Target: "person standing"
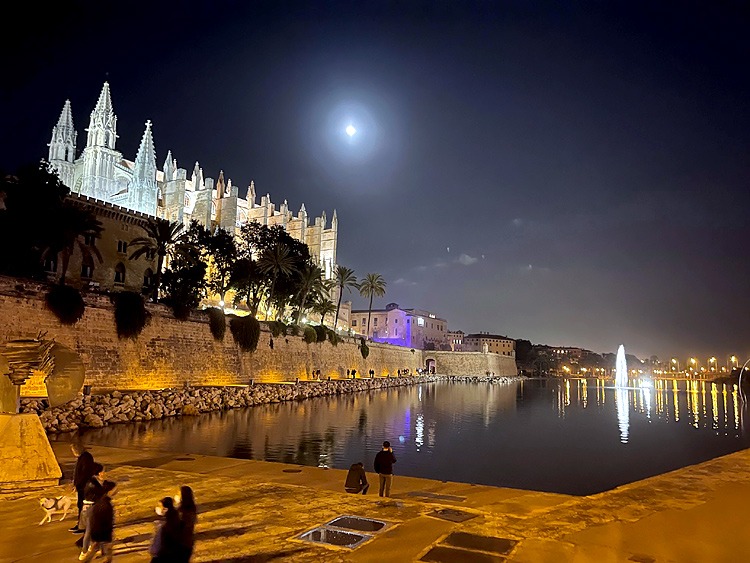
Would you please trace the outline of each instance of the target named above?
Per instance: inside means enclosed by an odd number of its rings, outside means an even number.
[[[97,552],[101,551],[105,563],[111,563],[112,559],[113,547],[114,509],[110,498],[115,494],[116,483],[106,480],[102,485],[102,497],[96,501],[90,510],[90,514],[87,532],[90,530],[90,535],[91,543],[87,551],[78,559],[86,562],[91,561],[96,557]]]
[[[376,454],[374,462],[374,468],[379,476],[379,496],[390,497],[390,492],[393,476],[393,464],[397,461],[392,449],[389,441],[384,441],[382,450]]]
[[[346,477],[345,486],[345,490],[347,493],[358,494],[361,492],[363,495],[367,494],[369,487],[369,483],[367,482],[366,473],[362,462],[358,462],[351,465]]]
[[[71,450],[73,454],[77,459],[73,477],[73,485],[77,494],[77,498],[78,518],[75,525],[68,530],[74,533],[82,533],[85,531],[81,527],[81,516],[84,498],[84,488],[93,475],[94,460],[92,454],[81,444],[75,442],[71,444]]]
[[[181,560],[181,524],[179,515],[177,511],[174,507],[174,500],[170,497],[165,497],[156,506],[155,511],[161,518],[156,522],[157,526],[152,544],[149,549],[149,554],[152,555],[151,563],[176,563]]]
[[[197,516],[197,510],[192,489],[188,486],[181,486],[179,495],[175,499],[179,516],[180,517],[181,529],[180,541],[181,547],[180,561],[186,563],[190,562],[194,546],[194,533]]]
[[[78,560],[83,560],[88,552],[91,542],[91,532],[89,523],[93,506],[103,495],[104,491],[103,484],[105,480],[103,466],[98,463],[94,463],[92,471],[93,475],[86,484],[84,490],[84,494],[83,507],[81,517],[81,522],[84,528],[84,536],[76,542],[82,550]]]

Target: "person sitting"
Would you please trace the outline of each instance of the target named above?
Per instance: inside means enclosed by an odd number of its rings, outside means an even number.
[[[363,463],[362,462],[358,462],[351,465],[350,469],[348,471],[345,483],[345,490],[347,493],[358,494],[361,492],[364,496],[366,494],[369,488]]]

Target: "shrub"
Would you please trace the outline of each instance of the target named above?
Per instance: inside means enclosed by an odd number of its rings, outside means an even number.
[[[337,346],[339,342],[339,338],[335,331],[328,328],[327,332],[327,336],[329,341],[333,346]]]
[[[317,342],[317,333],[313,327],[307,326],[304,328],[303,339],[308,344]]]
[[[367,358],[369,354],[369,347],[368,347],[365,339],[361,337],[360,344],[360,351],[363,359],[367,359]]]
[[[150,314],[145,307],[144,299],[139,293],[127,291],[117,293],[112,295],[112,300],[115,306],[114,314],[117,333],[119,338],[137,338],[150,319]]]
[[[211,333],[216,341],[223,341],[226,330],[226,316],[223,310],[213,307],[206,309],[209,317],[209,325]]]
[[[326,328],[322,325],[316,325],[312,327],[315,331],[316,333],[316,341],[319,343],[325,342],[327,336],[326,333]]]
[[[268,323],[269,329],[273,337],[277,337],[282,335],[286,336],[287,332],[287,326],[283,322],[276,320],[277,321],[272,321]]]
[[[79,321],[83,316],[85,310],[85,306],[81,294],[77,289],[68,286],[58,285],[54,285],[46,295],[46,305],[57,317],[62,324],[71,325]]]
[[[292,336],[299,336],[301,330],[299,326],[294,324],[290,324],[292,325],[288,325],[288,334]]]
[[[260,335],[260,323],[253,316],[249,315],[244,317],[232,317],[229,323],[230,330],[237,345],[244,351],[252,352],[256,350]]]

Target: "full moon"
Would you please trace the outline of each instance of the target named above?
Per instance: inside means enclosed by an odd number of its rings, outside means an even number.
[[[357,131],[355,127],[353,125],[349,124],[346,128],[345,131],[347,135],[351,137],[355,135]]]

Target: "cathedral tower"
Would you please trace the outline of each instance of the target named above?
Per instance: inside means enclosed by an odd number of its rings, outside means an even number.
[[[54,170],[56,170],[62,183],[69,187],[73,186],[75,166],[74,166],[77,135],[73,125],[70,100],[66,100],[62,111],[56,126],[53,127],[51,140],[48,145],[49,149],[48,161]]]
[[[112,196],[118,192],[117,185],[114,181],[114,169],[123,156],[115,150],[116,134],[116,123],[117,119],[113,111],[108,82],[105,82],[95,108],[91,114],[86,147],[83,152],[83,168],[79,186],[74,186],[74,191],[104,201],[110,201]]]

